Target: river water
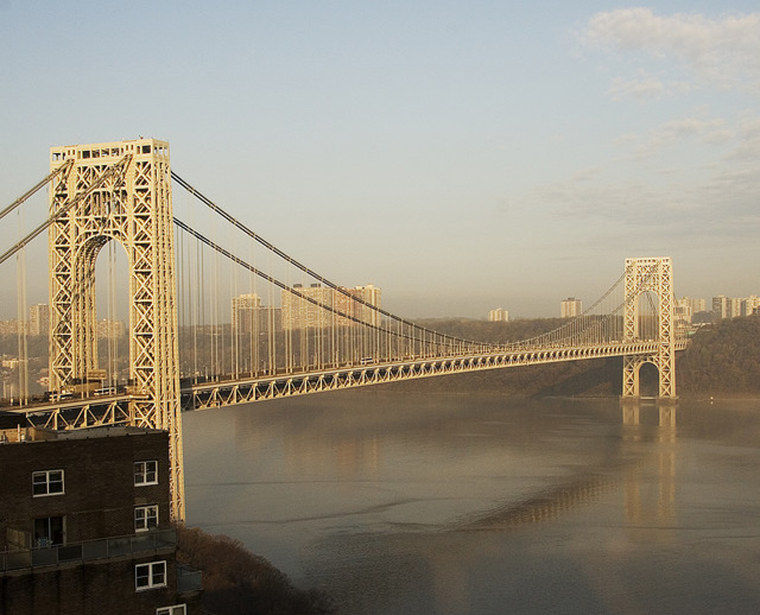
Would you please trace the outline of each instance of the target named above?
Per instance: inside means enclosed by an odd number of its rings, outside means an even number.
[[[760,611],[760,403],[745,401],[707,403],[683,402],[675,409],[648,406],[623,410],[617,400],[527,399],[480,394],[407,393],[379,387],[184,414],[187,524],[234,537],[287,573],[298,586],[323,588],[339,603],[341,615],[448,615],[522,613],[747,613]]]

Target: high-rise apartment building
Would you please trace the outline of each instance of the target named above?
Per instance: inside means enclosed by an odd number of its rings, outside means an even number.
[[[257,293],[250,293],[236,296],[232,298],[232,306],[231,321],[233,331],[238,335],[251,333],[255,323],[254,322],[261,308],[261,299]]]
[[[744,307],[744,298],[730,298],[729,303],[729,317],[734,318],[742,316],[742,314]]]
[[[677,320],[678,319],[686,323],[692,323],[695,314],[707,311],[707,304],[705,299],[697,298],[692,298],[684,296],[676,301],[675,307]]]
[[[561,318],[569,318],[579,316],[582,314],[582,301],[573,297],[569,297],[561,302]]]
[[[731,298],[723,295],[720,295],[712,298],[712,307],[713,317],[716,319],[734,318],[742,315],[745,308],[744,305],[745,300],[740,298]]]
[[[49,327],[50,313],[48,304],[36,304],[29,307],[29,334],[33,336],[44,335],[48,335]]]
[[[723,319],[728,317],[729,311],[729,298],[723,295],[722,295],[712,297],[712,311],[714,318],[719,319]]]
[[[674,306],[676,321],[680,323],[691,323],[694,313],[691,301],[686,297],[677,300]]]
[[[341,312],[345,312],[345,306],[335,303],[336,298],[333,289],[317,284],[313,284],[309,287],[305,287],[300,284],[295,284],[292,288],[303,297],[298,296],[284,289],[281,294],[282,316],[282,325],[284,330],[289,330],[311,328],[326,328],[334,322],[338,324],[345,324],[342,319],[337,320],[336,314],[319,306],[328,306]]]
[[[502,308],[497,308],[489,311],[488,316],[488,322],[507,322],[509,319],[509,312]]]
[[[744,299],[743,305],[743,309],[742,314],[746,316],[751,315],[760,311],[760,296],[752,295]]]
[[[690,306],[691,306],[692,314],[695,314],[699,312],[703,312],[707,311],[707,303],[705,299],[699,298],[686,298],[683,299],[688,299]]]
[[[381,319],[378,311],[369,306],[380,307],[381,301],[381,289],[371,284],[349,288],[341,288],[342,292],[315,283],[306,288],[297,283],[293,288],[300,296],[286,290],[282,291],[281,299],[282,305],[282,328],[288,330],[311,328],[325,328],[333,326],[352,326],[363,323],[379,326]],[[361,299],[364,303],[354,300],[354,298]]]
[[[352,301],[354,310],[353,315],[361,321],[375,326],[379,326],[381,322],[380,313],[368,306],[381,307],[381,289],[371,284],[361,286],[357,286],[348,290],[354,296],[370,305],[363,305]]]
[[[261,299],[255,292],[232,297],[232,331],[235,336],[246,336],[271,330],[275,331],[281,328],[281,309],[263,305]]]

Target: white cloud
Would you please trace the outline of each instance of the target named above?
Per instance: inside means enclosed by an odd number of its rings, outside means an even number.
[[[648,149],[657,149],[676,144],[689,139],[698,139],[702,141],[715,141],[715,135],[719,133],[731,133],[726,128],[725,120],[719,119],[702,119],[693,117],[666,122],[654,128],[648,135]]]
[[[588,220],[590,229],[597,229],[601,232],[625,231],[631,239],[651,235],[676,238],[707,231],[717,236],[755,236],[760,226],[760,219],[756,211],[756,195],[760,185],[757,174],[760,169],[755,168],[718,173],[697,183],[675,179],[657,186],[634,180],[622,181],[610,178],[590,184],[570,179],[542,187],[525,196],[527,203],[550,203],[555,215],[567,218]]]
[[[635,78],[629,80],[620,78],[614,79],[608,93],[614,100],[618,100],[628,97],[632,97],[641,100],[660,98],[674,94],[687,91],[691,88],[688,83],[681,81],[674,81],[664,82],[660,79],[647,73],[646,71],[640,70]]]
[[[733,162],[745,162],[753,160],[760,160],[760,117],[752,115],[742,118],[738,123],[737,131],[738,143],[736,148],[729,158]]]
[[[732,141],[749,140],[741,135],[748,130],[743,130],[737,125],[732,125],[724,119],[720,118],[701,117],[699,113],[695,116],[682,118],[664,122],[643,133],[626,133],[617,139],[617,145],[633,152],[636,157],[649,157],[665,149],[680,146],[689,143],[696,143],[707,146],[730,146]]]
[[[641,135],[627,135],[623,144],[642,155],[637,159],[612,161],[605,167],[582,170],[561,180],[540,186],[523,196],[523,206],[549,205],[554,215],[590,221],[588,227],[600,229],[600,233],[614,232],[618,229],[632,239],[650,236],[684,238],[708,233],[715,237],[754,237],[760,229],[760,216],[757,212],[757,196],[760,192],[760,116],[748,113],[734,121],[698,115],[666,122]],[[680,151],[652,167],[649,157],[668,147],[700,145],[706,143],[719,143],[722,153],[697,167],[692,159],[684,160]]]
[[[717,19],[711,19],[700,14],[675,14],[671,16],[657,16],[648,8],[631,8],[599,13],[591,17],[582,38],[591,45],[612,49],[625,53],[640,52],[671,67],[674,60],[678,68],[684,69],[698,79],[728,87],[747,87],[754,90],[760,89],[760,13],[724,16]],[[637,95],[655,92],[658,87],[656,79],[639,79],[614,85],[611,92]]]
[[[665,92],[665,86],[659,79],[652,77],[644,77],[631,80],[627,80],[619,78],[614,79],[608,92],[614,100],[618,100],[622,98],[630,96],[639,99],[660,98]]]

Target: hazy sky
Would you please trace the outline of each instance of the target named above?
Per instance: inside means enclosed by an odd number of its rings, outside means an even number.
[[[406,316],[485,315],[489,308],[503,306],[515,316],[558,315],[560,299],[572,294],[591,303],[620,275],[626,256],[673,256],[677,294],[695,296],[760,294],[758,267],[760,226],[760,10],[756,1],[663,1],[645,6],[589,1],[303,0],[237,1],[88,1],[0,0],[0,138],[0,206],[5,206],[46,173],[49,146],[152,136],[170,141],[173,168],[268,239],[327,276],[346,285],[373,283],[382,287],[385,306]]]

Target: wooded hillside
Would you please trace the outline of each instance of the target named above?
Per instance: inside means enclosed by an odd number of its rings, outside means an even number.
[[[687,350],[677,355],[677,393],[682,396],[735,395],[760,395],[760,314],[721,321],[717,324],[704,326],[695,333]],[[454,391],[475,385],[478,389],[529,395],[568,395],[611,396],[620,395],[622,386],[622,359],[610,359],[581,361],[533,367],[493,370],[459,375],[441,379],[417,380],[402,386],[427,387]],[[544,319],[522,320],[504,323],[453,319],[449,320],[431,320],[420,323],[439,331],[471,339],[499,343],[528,338],[553,329],[564,323],[559,319]],[[642,373],[643,386],[650,387],[646,394],[654,394],[656,373]]]

